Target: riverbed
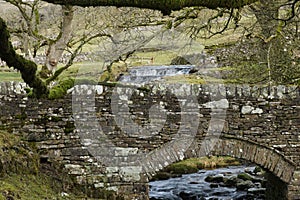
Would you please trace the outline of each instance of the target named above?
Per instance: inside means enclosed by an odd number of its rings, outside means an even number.
[[[248,173],[253,179],[258,180],[262,180],[260,176],[255,175],[255,166],[247,166],[243,165],[241,166],[231,166],[226,168],[222,168],[211,170],[199,170],[198,173],[182,175],[181,177],[171,178],[167,180],[162,180],[150,182],[150,200],[249,200],[261,200],[265,199],[264,192],[265,194],[265,188],[262,187],[261,182],[257,181],[253,181],[252,184],[248,181],[243,181],[249,184],[249,187],[241,188],[237,188],[235,184],[229,185],[224,183],[224,180],[237,180],[238,175]],[[216,177],[215,181],[208,178],[209,177]]]

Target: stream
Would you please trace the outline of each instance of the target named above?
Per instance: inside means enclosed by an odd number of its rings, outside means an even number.
[[[128,74],[123,75],[120,79],[119,81],[125,83],[138,83],[138,84],[151,82],[152,81],[160,80],[163,77],[167,76],[171,76],[183,74],[188,74],[193,67],[193,65],[163,65],[161,66],[143,66],[131,68],[128,70]]]
[[[265,199],[264,194],[266,189],[262,187],[263,178],[257,174],[255,174],[255,166],[246,166],[233,166],[211,170],[199,170],[198,173],[182,175],[182,177],[172,178],[165,180],[154,181],[150,182],[150,200],[249,200],[261,200]],[[239,180],[239,177],[243,178],[241,174],[246,174],[253,178],[251,181],[247,180]]]

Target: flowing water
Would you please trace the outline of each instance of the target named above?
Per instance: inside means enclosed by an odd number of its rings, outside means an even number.
[[[247,188],[242,190],[235,187],[226,185],[221,182],[217,183],[207,182],[206,178],[210,176],[229,177],[237,177],[241,173],[245,172],[245,168],[248,171],[253,171],[255,167],[237,166],[231,166],[233,167],[222,168],[211,170],[201,170],[197,173],[191,174],[187,174],[180,177],[175,178],[171,178],[167,180],[163,180],[150,182],[150,200],[249,200],[260,200],[264,199],[265,188],[262,188],[260,184],[254,184],[251,188]]]
[[[128,74],[123,75],[120,79],[119,81],[121,82],[130,83],[145,83],[157,80],[159,80],[163,77],[167,76],[171,76],[183,74],[188,74],[193,67],[193,65],[170,65],[166,66],[147,66],[135,67],[128,70]]]

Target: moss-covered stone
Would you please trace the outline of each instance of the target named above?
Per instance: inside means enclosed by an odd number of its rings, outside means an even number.
[[[114,63],[110,69],[102,73],[99,79],[99,82],[104,82],[111,81],[113,82],[118,81],[119,78],[121,74],[125,73],[127,70],[127,65],[123,63],[116,63],[115,65]]]
[[[16,173],[23,173],[25,172],[36,173],[39,165],[38,160],[35,154],[33,154],[25,147],[23,147],[27,145],[22,144],[22,142],[19,137],[4,131],[0,131],[0,158],[1,168],[0,175],[4,176],[5,174]]]
[[[64,129],[64,133],[67,133],[65,134],[70,133],[71,133],[75,130],[75,126],[74,123],[73,123],[69,121],[68,121],[65,126]]]
[[[246,173],[240,173],[240,175],[239,173],[237,177],[240,179],[244,180],[245,181],[250,180],[248,181],[253,181],[253,177],[250,175]]]
[[[66,78],[58,82],[59,83],[52,88],[51,89],[48,96],[49,99],[57,99],[62,98],[67,94],[67,90],[73,87],[74,85],[74,79],[70,78]]]
[[[167,166],[167,171],[168,171],[174,174],[183,174],[196,173],[198,170],[197,166],[193,165],[188,165],[185,163],[176,163],[172,165],[168,167]]]
[[[15,117],[16,119],[25,120],[27,117],[26,113],[22,112],[22,113],[15,115]]]

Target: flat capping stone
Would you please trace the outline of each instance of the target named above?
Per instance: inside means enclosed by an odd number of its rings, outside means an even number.
[[[180,93],[183,90],[190,90],[186,92],[192,93],[196,95],[206,92],[211,93],[210,95],[216,95],[217,93],[225,97],[244,97],[248,98],[250,97],[254,98],[275,99],[296,99],[300,98],[300,86],[294,85],[295,86],[276,85],[268,86],[270,85],[265,85],[233,84],[222,84],[218,83],[210,84],[180,84],[158,83],[151,83],[143,85],[130,83],[131,84],[119,83],[99,83],[99,85],[102,85],[105,91],[110,91],[117,87],[127,89],[135,89],[139,91],[152,92],[156,93],[160,92],[164,93],[164,91],[173,90],[179,90]],[[81,89],[91,89],[93,85],[86,85],[86,87],[81,87]]]
[[[181,88],[181,90],[189,89],[193,93],[210,92],[214,95],[219,92],[222,96],[233,97],[250,97],[254,98],[279,99],[296,99],[300,98],[300,86],[295,85],[290,86],[280,85],[271,85],[273,86],[266,85],[232,84],[224,84],[220,83],[208,84],[180,84],[158,83],[151,83],[143,85],[141,84],[127,84],[115,82],[110,83],[84,84],[77,84],[84,87],[79,88],[88,90],[92,89],[96,85],[100,85],[107,91],[111,90],[116,87],[125,88],[130,88],[135,89],[141,91],[163,91],[169,89],[176,89]],[[10,81],[8,82],[0,82],[0,94],[4,95],[7,94],[7,95],[18,94],[16,95],[26,94],[25,88],[29,88],[24,82]]]
[[[226,93],[228,97],[250,97],[255,98],[276,99],[299,99],[300,97],[300,86],[296,85],[288,85],[290,86],[282,85],[253,85],[243,84],[239,85],[233,84],[226,84],[225,87],[227,92]]]

